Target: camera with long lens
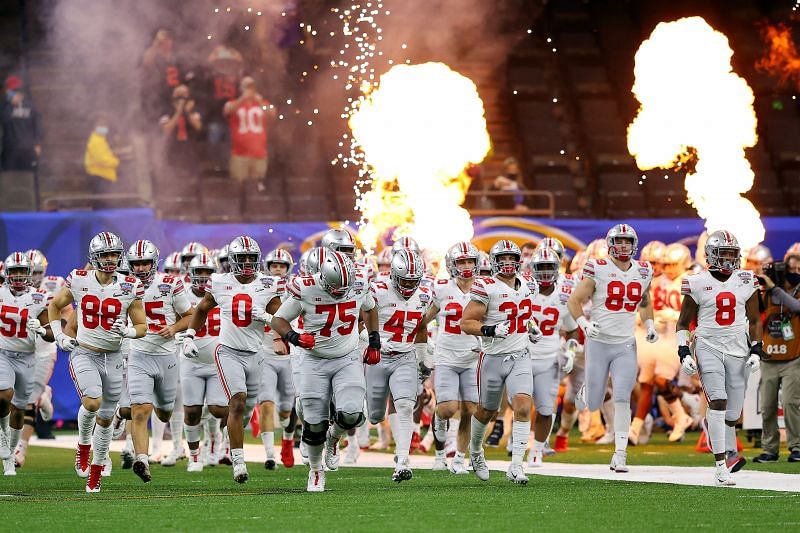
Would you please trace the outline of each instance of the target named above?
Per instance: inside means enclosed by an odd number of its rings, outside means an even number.
[[[786,279],[786,263],[781,261],[782,262],[775,262],[764,265],[763,270],[764,276],[769,277],[777,287],[783,287]]]

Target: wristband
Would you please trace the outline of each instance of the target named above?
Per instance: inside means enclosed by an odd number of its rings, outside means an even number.
[[[380,333],[377,331],[371,331],[368,335],[368,343],[370,348],[379,350],[381,348]]]
[[[495,336],[495,332],[496,326],[492,325],[494,326],[482,326],[481,329],[481,335],[485,337],[493,337]]]
[[[185,336],[190,338],[194,338],[196,334],[196,330],[191,328],[187,328],[184,332]]]
[[[582,315],[578,317],[575,320],[577,324],[581,329],[586,330],[589,326],[588,321],[585,316]]]
[[[676,333],[676,338],[678,347],[683,346],[688,346],[689,342],[689,334],[688,330],[678,330]]]
[[[565,345],[565,350],[568,351],[576,352],[578,349],[579,344],[577,340],[575,339],[568,339]]]

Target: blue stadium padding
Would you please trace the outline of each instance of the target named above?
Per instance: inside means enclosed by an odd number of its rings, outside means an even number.
[[[127,244],[142,237],[153,240],[162,252],[162,258],[190,241],[199,241],[212,248],[221,247],[238,235],[247,234],[256,239],[265,252],[284,242],[294,244],[295,250],[304,249],[333,224],[324,222],[257,224],[201,224],[157,219],[152,209],[103,210],[92,212],[16,213],[0,214],[0,254],[3,258],[12,251],[38,248],[44,252],[50,263],[48,273],[65,276],[70,270],[86,264],[88,240],[101,230],[116,232]],[[655,239],[667,242],[684,241],[693,251],[697,235],[704,229],[703,221],[698,219],[637,219],[620,221],[579,219],[550,220],[515,217],[476,218],[474,242],[485,249],[501,237],[512,238],[520,242],[551,236],[559,237],[571,251],[603,235],[615,222],[626,222],[636,228],[642,243]],[[80,404],[68,372],[68,356],[60,352],[50,385],[54,388],[55,419],[74,419]],[[779,258],[791,244],[800,240],[800,217],[772,217],[763,219],[767,231],[765,243]]]

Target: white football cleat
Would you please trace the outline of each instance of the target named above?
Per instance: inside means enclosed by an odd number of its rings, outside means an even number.
[[[359,445],[349,444],[345,450],[344,463],[346,465],[355,465],[360,455],[360,450]]]
[[[724,465],[716,468],[714,482],[717,487],[731,486],[735,486],[736,484],[727,466]]]
[[[403,461],[398,463],[392,475],[392,481],[398,483],[412,479],[413,473],[409,465],[408,458]]]
[[[474,472],[479,479],[486,482],[489,478],[489,470],[485,458],[483,451],[482,451],[478,453],[471,453],[470,455],[472,468]]]
[[[525,485],[529,482],[528,478],[525,474],[523,466],[519,464],[512,463],[507,471],[506,476],[508,480],[513,482],[513,483]]]
[[[168,467],[175,466],[178,460],[186,458],[186,454],[185,450],[182,446],[179,448],[173,448],[168,455],[163,458],[160,462],[161,466]]]
[[[465,461],[465,457],[457,455],[453,457],[450,465],[449,470],[452,474],[461,475],[468,474],[469,472],[466,466]]]
[[[44,390],[40,397],[39,404],[40,415],[45,422],[49,422],[52,418],[54,410],[52,402],[52,388],[48,385],[46,385]]]
[[[307,485],[307,492],[324,492],[325,488],[325,472],[323,468],[319,470],[310,470],[309,473]]]
[[[434,461],[432,468],[433,471],[445,471],[448,469],[445,455],[440,455],[442,456],[436,455]]]
[[[15,454],[15,462],[16,468],[21,468],[24,466],[26,459],[26,452],[22,452],[22,448],[18,447]]]
[[[324,455],[324,463],[327,470],[334,471],[338,470],[339,464],[338,440],[327,439],[325,444]]]
[[[16,476],[16,463],[14,457],[10,457],[3,460],[3,470],[4,468],[3,476]]]
[[[620,473],[626,473],[630,471],[626,463],[627,453],[625,452],[615,452],[611,460],[610,466],[610,470]]]
[[[688,415],[684,415],[676,421],[673,428],[668,437],[669,442],[674,442],[681,441],[685,434],[687,429],[691,427],[693,423],[693,419]]]
[[[239,463],[233,465],[233,474],[234,480],[238,483],[242,484],[247,482],[249,478],[246,465],[245,463]]]
[[[531,450],[529,454],[528,467],[533,468],[538,468],[543,466],[543,453],[540,451]]]
[[[90,468],[90,463],[91,445],[87,444],[87,445],[78,444],[77,446],[75,458],[75,469],[78,476],[82,478],[88,477]]]
[[[11,451],[9,447],[8,439],[6,433],[0,428],[0,459],[5,460],[11,457]]]
[[[101,472],[101,476],[104,477],[111,477],[112,473],[113,466],[111,458],[107,454],[107,456],[103,464],[103,468]]]
[[[204,467],[203,462],[198,458],[196,461],[190,458],[187,462],[187,472],[202,472]]]
[[[600,445],[604,445],[611,444],[615,443],[615,436],[613,432],[606,432],[601,438],[596,441],[595,440],[595,444]]]
[[[574,402],[578,412],[582,412],[586,407],[586,388],[584,383],[575,395]]]

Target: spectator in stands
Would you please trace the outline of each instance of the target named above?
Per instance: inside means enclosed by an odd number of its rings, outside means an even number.
[[[243,61],[241,53],[235,49],[224,44],[220,44],[214,48],[208,58],[209,69],[206,89],[207,93],[206,105],[204,109],[210,146],[209,155],[217,169],[221,169],[226,161],[229,154],[230,136],[223,112],[225,104],[236,97],[237,89],[242,75]]]
[[[181,77],[182,73],[174,49],[174,43],[171,31],[165,28],[159,28],[156,33],[151,44],[145,52],[142,58],[142,65],[144,78],[142,84],[142,106],[145,120],[152,122],[157,118],[162,111],[164,106],[169,100],[173,90],[182,84]]]
[[[517,160],[511,156],[505,160],[505,172],[494,179],[491,190],[504,191],[508,192],[521,190],[522,178]],[[498,209],[525,209],[524,203],[524,198],[521,194],[511,196],[501,196],[496,198],[496,204]]]
[[[89,181],[89,186],[93,193],[98,195],[114,193],[117,180],[117,169],[121,161],[113,151],[108,140],[109,131],[108,120],[106,116],[101,114],[95,119],[94,128],[88,139],[84,160],[84,165]],[[93,202],[96,207],[104,207],[110,205],[107,201],[99,199]]]
[[[228,119],[231,135],[231,155],[229,167],[231,176],[238,182],[251,181],[257,181],[259,190],[264,190],[265,186],[264,182],[268,166],[267,133],[266,121],[268,114],[272,114],[272,109],[269,103],[257,92],[254,79],[248,76],[242,79],[240,86],[241,92],[240,98],[230,100],[224,107],[224,116]]]
[[[23,84],[21,78],[11,74],[5,81],[6,97],[0,112],[0,124],[2,128],[2,152],[0,156],[0,167],[4,171],[32,171],[37,164],[41,151],[41,145],[43,134],[40,114],[30,99],[23,90]]]
[[[469,210],[492,210],[496,209],[494,197],[484,195],[483,192],[489,191],[492,186],[492,180],[484,175],[481,165],[469,165],[465,171],[471,180],[470,184],[468,188],[464,206]]]
[[[172,110],[161,117],[160,122],[162,130],[166,137],[164,162],[171,179],[176,177],[183,178],[197,179],[197,157],[196,146],[202,127],[202,119],[195,102],[191,97],[188,85],[179,85],[172,92]]]
[[[524,265],[528,260],[532,258],[535,252],[536,248],[536,244],[530,241],[524,243],[521,247],[521,254],[522,252],[521,260]]]

